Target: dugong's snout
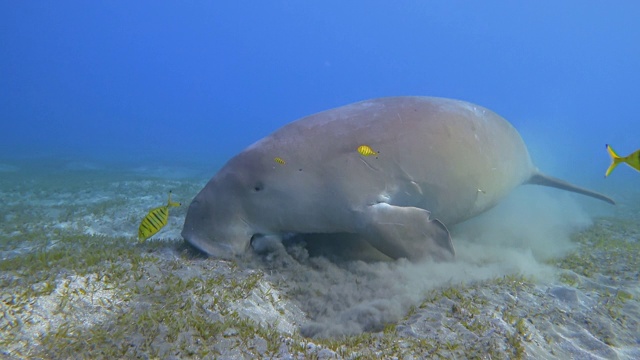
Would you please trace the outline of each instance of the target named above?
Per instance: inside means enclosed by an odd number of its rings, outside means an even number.
[[[181,234],[185,241],[196,248],[213,257],[224,259],[231,259],[236,257],[245,253],[250,246],[251,234],[246,223],[240,220],[238,216],[231,211],[230,206],[223,208],[224,200],[217,204],[212,204],[207,197],[204,189],[192,202],[189,207],[182,232]]]

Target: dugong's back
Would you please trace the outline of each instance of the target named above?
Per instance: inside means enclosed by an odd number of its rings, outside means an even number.
[[[373,204],[383,202],[399,206],[415,206],[431,211],[434,216],[446,224],[454,224],[477,214],[492,206],[515,187],[529,179],[534,171],[527,149],[517,131],[504,119],[486,108],[458,100],[428,97],[390,97],[364,101],[315,114],[289,124],[247,149],[259,149],[287,157],[288,163],[303,164],[315,169],[315,174],[325,186],[334,187],[331,191],[344,199],[348,206]],[[367,145],[379,154],[373,156],[362,156],[356,152],[359,145]]]

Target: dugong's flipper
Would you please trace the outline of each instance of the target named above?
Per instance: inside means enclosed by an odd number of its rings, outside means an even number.
[[[419,260],[427,256],[431,256],[436,259],[443,260],[450,260],[456,255],[449,232],[445,225],[436,219],[429,219],[430,212],[420,208],[395,206],[385,203],[380,203],[367,207],[361,214],[361,220],[362,232],[366,240],[374,247],[386,255],[394,259],[405,258],[412,260]]]

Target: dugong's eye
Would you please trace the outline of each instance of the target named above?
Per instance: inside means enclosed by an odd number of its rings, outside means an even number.
[[[264,186],[262,182],[257,182],[254,186],[253,190],[255,191],[253,192],[259,192],[263,190],[264,188]]]

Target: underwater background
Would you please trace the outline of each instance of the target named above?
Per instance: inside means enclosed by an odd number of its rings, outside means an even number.
[[[196,162],[213,171],[240,150],[286,123],[315,112],[374,97],[406,95],[421,95],[457,98],[480,104],[501,114],[520,130],[539,165],[555,165],[572,179],[602,180],[602,168],[609,164],[604,145],[609,142],[622,153],[636,151],[640,123],[637,119],[640,47],[636,41],[640,36],[640,6],[631,0],[607,4],[597,1],[541,1],[522,3],[495,1],[351,1],[187,2],[157,1],[88,3],[80,1],[64,1],[53,5],[45,2],[1,3],[0,104],[4,138],[0,145],[0,157],[9,161],[47,157],[94,161],[139,161],[146,164]],[[625,177],[629,172],[623,169],[617,177]]]
[[[0,1],[0,200],[0,296],[2,308],[0,354],[7,358],[129,357],[194,358],[297,358],[437,356],[443,358],[640,358],[639,247],[640,174],[623,164],[606,179],[603,175],[610,163],[605,143],[624,156],[639,149],[640,3],[633,1],[271,1],[58,1]],[[451,97],[486,106],[511,122],[523,137],[535,164],[546,173],[612,196],[619,204],[613,207],[552,189],[532,187],[520,190],[480,221],[465,223],[453,234],[461,256],[452,264],[334,262],[296,247],[245,265],[199,257],[182,244],[180,233],[188,203],[226,161],[252,143],[299,117],[369,98],[401,95]],[[148,210],[165,204],[168,190],[183,206],[171,209],[168,225],[154,238],[140,245],[135,238],[139,224]]]

